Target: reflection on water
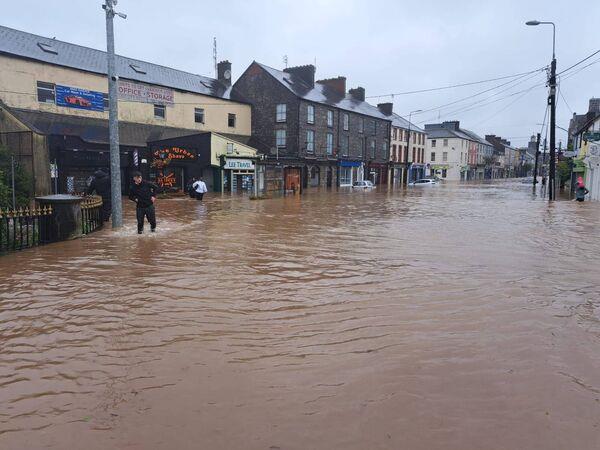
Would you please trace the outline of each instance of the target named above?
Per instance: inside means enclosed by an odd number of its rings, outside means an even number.
[[[312,192],[303,196],[252,202],[243,198],[213,197],[202,203],[187,198],[159,201],[157,234],[136,235],[132,209],[127,211],[126,227],[116,233],[107,229],[80,240],[64,242],[0,258],[0,449],[51,449],[108,448],[313,449],[530,449],[600,449],[600,209],[597,204],[563,201],[550,205],[531,193],[531,186],[509,183],[498,185],[443,185],[396,192]]]

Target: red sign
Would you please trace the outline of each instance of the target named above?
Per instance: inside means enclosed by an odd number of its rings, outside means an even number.
[[[167,148],[155,150],[153,154],[155,158],[160,159],[178,160],[191,159],[195,159],[195,155],[189,151],[185,149],[178,147],[171,147]]]

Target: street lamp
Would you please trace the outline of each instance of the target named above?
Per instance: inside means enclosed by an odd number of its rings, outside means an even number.
[[[405,169],[403,175],[404,180],[403,181],[404,185],[408,185],[408,181],[409,179],[408,174],[409,166],[408,162],[410,143],[411,121],[411,117],[413,113],[418,113],[423,111],[419,109],[410,112],[408,121],[407,140],[407,145],[405,151],[405,159],[404,157]]]
[[[550,154],[548,188],[548,196],[549,200],[555,200],[555,180],[556,164],[555,143],[556,121],[556,68],[555,45],[555,26],[554,22],[533,20],[526,22],[526,25],[531,26],[535,26],[543,24],[548,24],[553,26],[553,46],[551,67],[551,71],[549,81],[550,92],[548,98],[548,103],[550,106]]]
[[[110,153],[111,184],[112,216],[112,229],[120,228],[123,222],[122,213],[121,181],[119,139],[118,120],[118,102],[117,83],[118,79],[115,69],[115,59],[113,17],[116,15],[126,20],[126,14],[116,12],[114,8],[117,4],[117,0],[105,0],[105,3],[102,7],[106,13],[107,53],[107,70],[109,93],[109,131]]]

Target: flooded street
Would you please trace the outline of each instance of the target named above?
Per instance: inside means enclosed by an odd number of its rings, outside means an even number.
[[[597,204],[533,199],[530,185],[505,183],[497,185],[444,185],[393,192],[308,192],[305,196],[256,201],[212,195],[203,204],[189,198],[158,200],[158,233],[135,234],[134,211],[127,204],[125,228],[114,234],[109,228],[79,240],[55,244],[0,257],[0,448],[5,449],[336,449],[583,449],[600,449],[600,208]]]

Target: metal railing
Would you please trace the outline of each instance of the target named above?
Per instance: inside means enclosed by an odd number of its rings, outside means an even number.
[[[37,208],[19,208],[15,210],[0,209],[0,253],[5,253],[9,251],[13,251],[20,250],[51,242],[51,237],[49,232],[50,226],[50,221],[53,220],[53,213],[51,205]]]
[[[102,209],[103,202],[101,197],[97,196],[88,196],[81,202],[82,230],[82,234],[88,234],[98,229],[102,228],[103,224]]]

